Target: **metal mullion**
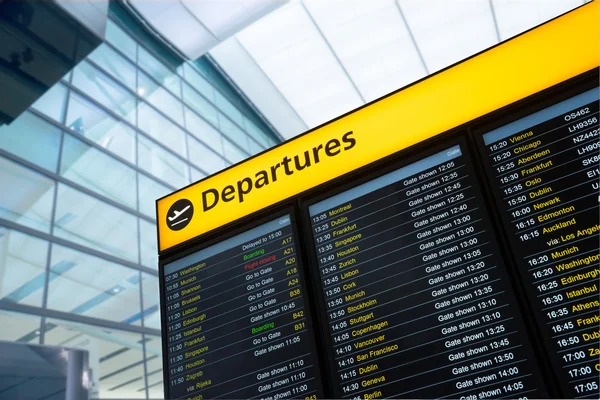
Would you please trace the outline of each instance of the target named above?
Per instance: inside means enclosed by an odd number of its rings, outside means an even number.
[[[243,128],[229,117],[213,102],[209,100],[191,84],[183,79],[188,87],[201,97],[203,98],[214,106],[216,110],[234,125],[241,129],[249,138],[250,136],[245,128]],[[223,133],[221,129],[213,124],[191,107],[187,105],[185,101],[182,96],[182,102],[184,105],[207,123],[217,130],[224,136],[229,137],[224,133]],[[237,147],[244,152],[247,151],[240,147],[236,144],[236,148]],[[218,120],[219,115],[217,115]]]
[[[138,128],[133,124],[114,112],[103,105],[96,100],[88,96],[85,92],[73,85],[68,83],[62,82],[66,85],[76,93],[95,105],[108,115],[131,128],[146,138],[157,144],[157,146],[171,154],[182,161],[184,159],[181,156],[165,145]],[[147,101],[146,104],[151,105]],[[155,110],[157,109],[153,107]]]
[[[90,59],[86,58],[82,61],[82,64],[87,64],[93,68],[99,71],[114,84],[124,91],[131,93],[131,89],[117,78],[115,77],[109,72],[94,61]],[[122,116],[116,113],[111,109],[105,106],[98,102],[103,108],[110,111],[111,115],[118,119],[128,123],[131,125],[135,126],[135,124],[132,124],[128,121]],[[92,99],[93,98],[70,82],[69,85],[75,90],[82,94],[88,98]],[[97,102],[94,98],[93,101]]]
[[[113,17],[109,15],[109,19],[114,23],[120,27],[118,28],[124,29],[128,36],[129,36],[135,41],[137,45],[142,47],[150,53],[160,61],[163,57],[154,51],[155,50],[146,45],[145,42],[138,40],[134,33],[130,31],[128,26],[118,19]],[[161,61],[162,64],[169,70],[173,71],[172,68]],[[184,58],[177,54],[176,54],[178,58],[185,62]],[[110,43],[106,41],[104,41],[113,47],[115,46]],[[137,56],[136,58],[136,65],[137,63]],[[120,50],[119,52],[124,55]]]
[[[60,129],[82,141],[88,145],[115,159],[120,162],[133,169],[171,189],[176,191],[176,187],[160,178],[156,177],[145,170],[140,168],[136,165],[116,154],[111,152],[87,137],[83,136],[67,126],[56,121],[42,113],[34,109],[30,109],[29,111],[37,116],[54,125]],[[135,151],[137,152],[137,134],[135,139],[136,143],[136,147]],[[136,134],[138,133],[136,129]]]
[[[169,115],[165,113],[157,107],[152,104],[136,92],[135,95],[149,105],[161,115],[175,125],[183,129],[185,129],[183,125],[176,121],[172,119]],[[182,106],[182,114],[183,112],[183,107],[184,103],[183,98],[178,98],[168,89],[160,82],[152,76],[144,71],[142,71],[147,78],[162,89],[166,91],[169,95],[173,96],[176,100],[180,102]],[[140,71],[142,70],[138,68]]]
[[[64,143],[65,131],[61,130],[59,145],[59,151],[57,159],[56,177],[51,177],[54,181],[54,189],[51,213],[50,218],[50,228],[49,235],[54,237],[54,223],[56,215],[58,196],[58,185],[59,181],[54,178],[60,176]],[[47,309],[49,293],[49,280],[53,247],[53,244],[50,240],[48,243],[44,283],[42,294],[42,309]],[[45,335],[46,317],[43,315],[40,320],[40,344],[45,344]],[[61,118],[65,122],[70,100],[70,90],[67,86],[64,108]],[[73,77],[73,73],[70,74],[70,81]]]
[[[206,143],[201,139],[198,138],[189,131],[186,126],[181,125],[169,117],[150,103],[142,99],[143,102],[150,107],[156,112],[161,115],[167,119],[172,123],[181,129],[187,134],[192,136],[200,142],[216,155],[224,159],[224,157],[213,150],[211,146]],[[209,125],[218,131],[221,136],[226,136],[219,128],[206,119],[192,108],[190,107],[182,100],[182,108],[184,123],[185,125],[185,108],[189,109],[189,110],[195,114]],[[148,135],[140,129],[137,130],[140,132],[146,137],[157,143],[161,143],[155,139]],[[172,153],[177,155],[181,160],[187,161],[183,157],[176,153]],[[161,146],[170,152],[174,151],[161,144]],[[240,150],[245,152],[241,147]]]
[[[221,136],[227,137],[229,140],[229,136],[223,132],[219,126],[215,126],[212,122],[209,121],[184,101],[185,107],[195,114],[209,125],[219,132]],[[242,128],[225,114],[213,103],[213,105],[217,110],[219,114],[217,114],[217,119],[219,119],[219,115],[222,115],[232,123],[242,130],[242,132],[249,136],[246,130]],[[200,96],[206,99],[197,89],[187,82],[185,82],[188,87],[195,92]],[[194,137],[214,152],[212,148],[201,139],[192,134]],[[235,144],[242,152],[246,153],[248,152],[236,144]],[[224,157],[215,152],[219,156],[224,159]]]
[[[89,58],[86,58],[85,61],[92,66],[100,71],[113,81],[115,82],[124,89],[133,94],[136,92],[133,90],[123,82],[117,77],[107,70],[102,66],[101,66],[95,61]],[[129,59],[125,60],[134,67],[133,68],[137,70],[137,65],[132,63]],[[136,86],[137,84],[137,78],[136,80]],[[119,117],[122,118],[124,117]]]
[[[133,168],[137,166],[119,155],[111,152],[106,149],[87,137],[79,133],[73,129],[62,123],[55,120],[38,110],[31,108],[27,110],[31,113],[62,130],[63,130],[81,140],[92,147],[108,155],[122,163]]]
[[[16,303],[4,300],[0,300],[0,310],[4,310],[36,316],[43,316],[56,319],[104,328],[141,334],[146,334],[154,336],[161,336],[161,331],[156,329],[121,323],[119,322],[92,317],[61,311],[49,309],[44,309],[28,305]]]
[[[141,250],[142,241],[141,238],[141,225],[139,217],[136,222],[137,224],[138,252],[138,261],[140,265],[142,265]],[[136,185],[135,189],[136,193],[136,207],[138,211],[140,210],[141,198],[140,184],[139,175],[139,171],[136,175]],[[138,134],[136,130],[134,150],[134,156],[136,167],[139,163],[139,145]],[[135,81],[136,91],[139,86],[139,71],[137,67],[138,52],[138,46],[136,46],[136,64],[134,65],[135,69]],[[139,120],[137,102],[136,105],[136,125]],[[141,283],[141,271],[140,273],[140,285]]]
[[[146,44],[140,41],[133,37],[135,35],[128,33],[130,32],[128,28],[118,20],[113,18],[110,18],[113,22],[117,24],[120,28],[125,30],[129,35],[138,45],[142,47],[161,62],[165,68],[172,72],[183,80],[185,80],[185,78],[179,75],[176,70],[174,70],[164,62],[162,61],[163,57],[156,53],[153,49],[149,48]],[[223,92],[220,88],[211,84],[212,87],[229,100],[231,100],[227,94]],[[118,51],[122,55],[127,58],[128,58],[125,54],[118,49],[112,44],[108,42],[104,42],[110,45],[110,47]],[[196,67],[191,63],[190,65],[199,72],[201,76],[208,80],[208,78]],[[242,110],[232,101],[234,107],[241,113],[244,114]],[[145,71],[144,68],[139,67],[139,61],[136,57],[136,65],[141,69]],[[179,57],[183,60],[182,64],[189,62],[182,57]],[[211,101],[211,104],[217,105]],[[204,97],[206,100],[206,96],[201,96]],[[153,77],[151,78],[156,81]],[[163,86],[162,84],[159,85]]]
[[[257,147],[263,148],[265,150],[269,148],[270,147],[265,147],[258,142],[247,130],[246,133],[247,137],[251,140],[256,144],[259,146]],[[285,141],[282,138],[281,142]],[[252,156],[252,154],[249,155]]]
[[[181,98],[179,99],[159,81],[145,71],[136,64],[136,86],[139,86],[139,71],[143,71],[146,76],[158,86],[165,90],[177,100],[181,103],[184,122],[184,126],[174,120],[168,115],[141,96],[135,91],[124,85],[115,78],[106,70],[93,61],[86,59],[88,63],[110,78],[135,97],[138,103],[141,101],[174,125],[190,134],[185,125],[185,112],[184,107],[188,108],[207,123],[217,130],[223,135],[229,137],[222,132],[220,128],[214,125],[203,117],[192,108],[186,105],[183,95],[183,85],[181,88]],[[209,102],[228,120],[244,132],[248,138],[252,139],[257,144],[262,147],[256,140],[254,140],[248,132],[223,112],[215,103],[211,101],[188,82],[184,78],[180,77],[194,92],[204,99]],[[138,127],[123,119],[124,118],[111,111],[111,116],[130,125],[132,128],[141,133],[146,137],[154,141],[156,140]],[[163,148],[179,157],[179,154],[161,143],[157,142]],[[250,157],[249,153],[235,143],[233,144]],[[81,95],[87,96],[84,92],[80,91],[76,87],[72,87]],[[99,106],[106,110],[102,104],[98,103]],[[205,146],[210,147],[200,139]],[[138,107],[136,105],[136,117]]]
[[[53,236],[47,233],[39,231],[29,227],[21,225],[12,221],[0,218],[0,226],[4,226],[10,229],[54,243],[103,259],[107,261],[125,266],[135,270],[142,271],[154,276],[158,276],[158,271],[130,261],[122,259],[111,254],[100,251],[59,237]]]
[[[194,92],[210,103],[226,118],[245,133],[251,138],[246,129],[242,127],[219,108],[216,103],[212,101],[199,91],[190,83],[185,78],[180,76],[175,72],[174,74],[180,77],[180,79],[188,85]],[[183,126],[166,114],[139,95],[136,91],[132,93],[142,100],[156,111],[175,125],[184,130],[188,130],[185,126],[185,112],[183,112],[184,116],[184,124]],[[138,66],[138,69],[143,71],[144,73],[149,79],[172,95],[174,94],[159,81],[142,68]],[[215,126],[194,110],[188,106],[191,111],[195,113],[206,122],[223,134],[219,127]],[[184,99],[183,92],[183,85],[181,85],[181,98],[177,99],[182,103],[182,106],[187,106]],[[88,61],[104,73],[109,74],[106,70],[89,60]],[[243,115],[243,113],[236,105],[236,109]],[[240,150],[245,151],[240,146]],[[210,85],[215,89],[217,87]],[[260,144],[254,140],[259,146]]]
[[[276,138],[281,141],[281,142],[285,140],[283,137],[258,109],[247,97],[229,76],[225,72],[209,53],[206,53],[206,58],[216,70],[220,72],[224,79],[232,86],[244,103],[248,105],[251,109],[266,126],[275,134]],[[227,96],[219,87],[212,86],[222,94],[227,97]],[[234,104],[239,111],[243,113],[241,109]]]
[[[245,115],[243,111],[239,108],[231,98],[217,86],[211,84],[211,87],[224,97],[231,102],[234,107],[243,115]],[[222,111],[217,105],[215,100],[214,102],[209,100],[208,98],[201,93],[186,79],[184,74],[183,80],[199,94],[208,101],[221,111]],[[190,63],[190,66],[196,70],[200,75],[210,83],[210,79],[203,74],[200,69],[195,66],[194,64]],[[248,131],[234,121],[228,118],[237,126],[246,132]],[[224,73],[222,73],[225,80],[231,83],[231,79]],[[264,119],[263,123],[268,126],[271,127],[274,132],[278,132]],[[214,67],[216,63],[207,55],[207,58]],[[246,103],[253,109],[255,108],[249,100]],[[222,69],[218,68],[214,68],[221,72],[222,72]],[[232,87],[237,88],[233,84]],[[240,96],[244,101],[244,97]],[[283,139],[278,137],[278,139],[283,140]],[[259,115],[263,114],[257,113]]]
[[[189,146],[189,136],[191,135],[186,129],[185,132],[185,146],[188,170],[190,184],[191,183],[193,182],[192,173],[192,169]],[[185,112],[185,108],[183,111],[183,117],[184,125],[188,126],[187,125],[186,117]],[[183,86],[181,83],[180,87],[180,91],[183,95]]]
[[[135,39],[132,39],[137,43],[138,47],[141,46],[147,51],[157,58],[159,62],[175,75],[176,75],[184,82],[189,86],[199,95],[208,101],[220,111],[222,111],[216,104],[201,93],[192,85],[187,80],[184,73],[183,77],[177,73],[177,71],[172,69],[160,60],[162,57],[156,54],[153,50],[149,48],[141,42],[140,42]],[[172,92],[168,89],[160,82],[152,76],[143,68],[139,66],[139,61],[137,55],[135,64],[136,70],[143,70],[146,75],[153,81],[160,86],[172,94]],[[119,49],[111,43],[107,41],[103,42],[119,54],[124,57],[131,62],[131,59],[128,57]],[[211,84],[212,88],[217,91],[226,98],[231,101],[228,95],[224,92],[218,87]],[[188,64],[193,68],[204,78],[206,78],[210,85],[210,80],[195,66],[191,63]],[[86,60],[92,64],[103,72],[111,76],[108,72],[98,65],[92,61],[86,58]],[[269,127],[270,127],[272,131],[279,135],[272,125],[263,117],[263,123]],[[248,134],[247,130],[237,124],[237,123],[226,116],[231,122]],[[244,112],[232,100],[232,105],[244,116]],[[124,27],[120,21],[111,18],[111,20],[122,28]],[[180,101],[185,105],[184,97],[182,91]],[[253,109],[255,108],[249,100],[245,102]],[[231,80],[224,74],[223,74],[227,81]],[[280,140],[283,141],[283,137],[276,137]],[[214,61],[209,60],[214,67]],[[183,60],[183,64],[189,61]],[[258,142],[257,143],[261,148],[262,146]],[[214,127],[221,132],[218,127]],[[257,112],[260,118],[261,114]],[[133,93],[138,96],[137,92]],[[243,97],[242,100],[246,100]],[[205,120],[207,122],[210,124],[210,122]],[[127,89],[131,91],[128,87]],[[251,137],[250,135],[247,136]]]
[[[146,334],[142,333],[142,339],[143,361],[143,367],[144,381],[146,397],[147,399],[149,398],[148,383],[148,378],[147,355],[145,335]],[[141,319],[141,327],[145,329],[145,322],[143,294],[142,274],[143,273],[139,272],[139,278],[140,276],[139,285],[139,291],[141,314],[142,318]]]
[[[42,174],[51,179],[69,186],[85,194],[119,209],[124,212],[145,219],[150,222],[154,223],[155,220],[131,208],[92,190],[55,173],[44,169],[26,160],[23,160],[12,154],[0,148],[0,156],[10,160],[36,172]]]
[[[192,164],[191,160],[188,164],[189,168],[190,176],[190,181],[193,183],[191,172],[192,172],[192,168],[195,168],[206,176],[212,175],[208,173],[204,170],[204,169],[195,164]],[[186,134],[186,144],[189,143],[189,139]],[[218,156],[221,158],[225,161],[224,157]],[[188,157],[189,155],[189,146],[188,148]],[[195,138],[192,139],[196,140]]]
[[[42,309],[47,309],[48,298],[49,294],[49,279],[53,246],[52,242],[48,242],[44,281],[42,296]],[[49,236],[54,236],[54,223],[56,215],[58,191],[58,181],[54,179],[54,188],[52,206],[50,218],[50,227]],[[40,344],[44,344],[45,340],[45,333],[46,317],[42,315],[40,322]],[[57,171],[60,171],[60,167],[62,158],[62,149],[64,141],[64,131],[61,131],[61,135],[59,145],[59,151],[57,163]]]
[[[137,45],[136,48],[136,57],[135,61],[131,60],[123,51],[114,45],[110,42],[106,41],[103,43],[121,56],[123,57],[137,69],[143,70],[147,74],[149,74],[147,70],[139,65],[139,48],[141,43],[134,39]],[[178,73],[167,66],[159,60],[158,61],[164,66],[175,75],[182,77]],[[142,46],[145,50],[150,52],[146,46]],[[151,56],[152,55],[156,57],[155,53],[151,52]]]
[[[221,131],[220,127],[216,126],[205,118],[195,110],[184,102],[184,106],[204,121],[218,132],[219,132],[220,136],[229,138],[228,136]],[[225,158],[223,154],[217,153],[211,146],[206,143],[201,139],[197,137],[186,129],[187,132],[197,140],[207,147],[211,151],[221,158]],[[196,89],[194,88],[186,82],[186,83],[192,90],[196,91]],[[236,144],[235,146],[239,148],[242,151],[247,152]],[[222,143],[220,147],[223,147]],[[224,148],[222,152],[224,153]],[[185,116],[185,109],[184,114]],[[217,118],[218,120],[218,115]]]

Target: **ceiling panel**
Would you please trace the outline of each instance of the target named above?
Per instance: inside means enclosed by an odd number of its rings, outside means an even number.
[[[588,1],[576,0],[492,0],[492,4],[497,18],[501,40],[505,40],[523,32],[535,26],[553,18],[569,10],[586,3]]]
[[[238,39],[304,121],[310,126],[314,126],[333,118],[338,115],[340,109],[355,108],[364,103],[341,65],[302,4],[296,2],[283,7],[237,35]],[[338,104],[332,103],[331,98],[345,98],[343,108]]]
[[[306,7],[320,28],[324,37],[328,41],[365,101],[370,101],[389,92],[390,83],[400,87],[424,76],[426,71],[411,38],[410,33],[394,0],[374,0],[367,2],[363,0],[355,0],[350,2],[305,0]]]
[[[437,71],[495,44],[498,42],[493,19],[493,15],[488,1],[476,0],[428,0],[428,6],[423,8],[423,2],[418,0],[398,0],[399,4],[415,37],[418,46],[424,58],[430,73]]]
[[[289,105],[302,119],[309,129],[453,64],[584,3],[583,0],[320,0],[294,0],[235,35],[237,41],[280,93]],[[244,74],[236,73],[234,79],[240,87],[244,87]]]

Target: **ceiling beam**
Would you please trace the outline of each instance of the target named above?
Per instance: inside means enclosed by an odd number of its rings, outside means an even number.
[[[404,13],[398,0],[394,1],[401,18],[404,23],[409,34],[409,36],[420,60],[423,67],[428,76],[430,72],[425,61],[420,49],[409,25],[405,17]]]
[[[501,38],[499,30],[499,25],[498,27],[497,19],[493,3],[493,0],[489,0],[490,11],[492,16],[493,21],[497,39],[498,42],[501,42]]]
[[[329,49],[349,81],[353,87],[363,103],[366,104],[366,101],[340,59],[327,39],[314,19],[312,15],[302,0],[300,3],[315,28]]]

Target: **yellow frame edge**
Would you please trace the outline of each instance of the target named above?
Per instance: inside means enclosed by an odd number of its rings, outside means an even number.
[[[552,86],[599,66],[600,42],[599,4],[596,0],[562,16],[404,89],[385,97],[254,157],[180,190],[157,201],[157,216],[159,251],[163,251],[354,170]],[[284,156],[300,155],[333,139],[341,140],[341,136],[351,131],[357,145],[332,157],[324,157],[310,167],[289,175],[281,173],[277,180],[247,194],[241,203],[238,198],[228,202],[219,201],[218,205],[206,212],[202,211],[201,193],[211,188],[220,192],[228,185],[236,186],[237,182],[247,177],[255,179],[258,171],[265,170],[282,161]],[[168,228],[166,219],[169,208],[175,201],[185,198],[192,201],[196,213],[184,230],[173,231]]]

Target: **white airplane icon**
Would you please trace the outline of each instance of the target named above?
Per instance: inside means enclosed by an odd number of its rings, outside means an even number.
[[[168,220],[171,222],[175,220],[182,214],[190,208],[190,204],[180,211],[174,210],[174,217],[168,216]],[[179,221],[171,225],[175,225],[182,222],[187,220],[187,217],[186,219]]]

